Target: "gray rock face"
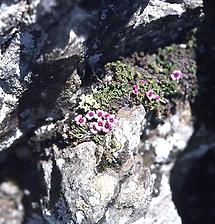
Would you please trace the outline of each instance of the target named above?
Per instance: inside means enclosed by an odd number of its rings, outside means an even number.
[[[0,106],[1,117],[0,120],[1,126],[6,128],[1,130],[1,135],[4,136],[1,140],[1,150],[8,147],[17,139],[23,136],[23,132],[29,132],[33,127],[38,125],[39,120],[48,118],[50,109],[43,100],[50,102],[50,94],[56,100],[59,90],[71,74],[72,75],[76,65],[80,58],[80,49],[73,48],[73,52],[65,53],[63,58],[69,57],[68,62],[64,61],[56,65],[57,57],[52,60],[56,62],[51,65],[45,65],[44,62],[42,68],[39,64],[35,65],[36,61],[41,54],[42,50],[47,44],[49,29],[51,25],[56,23],[61,14],[65,13],[68,7],[72,9],[76,1],[62,5],[57,1],[32,1],[28,3],[27,1],[21,1],[17,3],[11,4],[7,2],[2,4],[0,8],[1,13],[0,22],[0,35],[1,51],[0,56],[1,60],[0,67],[1,108]],[[58,86],[50,86],[53,81],[57,82],[56,78],[61,80]],[[24,125],[21,124],[23,120],[27,120]],[[10,128],[8,123],[14,123]],[[55,67],[55,72],[53,72],[52,66]],[[34,95],[33,105],[32,103],[32,98]],[[35,107],[40,109],[34,110]],[[28,114],[31,114],[30,119]],[[17,136],[16,132],[20,133]]]
[[[0,85],[2,93],[1,112],[1,124],[6,127],[8,122],[16,124],[21,123],[19,132],[24,134],[29,132],[42,121],[53,115],[52,105],[46,104],[52,94],[55,102],[63,88],[64,89],[65,81],[71,76],[82,56],[86,59],[85,63],[95,70],[96,66],[103,62],[110,60],[133,51],[146,49],[150,46],[157,46],[161,45],[162,40],[172,40],[177,38],[178,34],[196,23],[201,12],[195,9],[187,14],[186,10],[192,8],[196,9],[201,6],[202,1],[184,1],[179,3],[154,0],[138,1],[120,1],[116,3],[109,1],[96,2],[90,6],[86,1],[64,1],[64,4],[58,0],[47,1],[43,0],[39,1],[33,0],[29,2],[24,0],[17,2],[3,2],[0,8],[1,12],[0,37],[1,48]],[[10,128],[8,127],[2,130],[2,135],[11,137],[6,139],[1,143],[6,147],[13,143],[11,136],[15,135],[14,129],[19,129],[18,124]],[[167,28],[171,33],[158,29],[162,25],[170,23],[164,19],[171,16],[175,18]],[[175,25],[183,27],[172,35],[171,30]],[[62,79],[60,85],[53,89],[53,85],[59,82],[60,76]],[[56,110],[66,112],[61,104]],[[86,79],[90,78],[88,74],[86,70]],[[31,97],[34,96],[34,100],[29,103]],[[23,115],[26,122],[22,123]],[[155,21],[155,25],[150,26]],[[41,109],[32,109],[32,107]],[[163,34],[167,36],[162,37]]]
[[[146,112],[143,106],[142,105],[137,107],[131,108],[125,108],[119,111],[117,115],[120,118],[119,121],[117,129],[115,129],[113,134],[120,147],[115,153],[116,158],[117,157],[119,156],[121,151],[124,153],[125,151],[127,152],[129,156],[131,156],[137,153],[138,149],[138,144],[139,146],[141,132],[145,123],[145,120]]]
[[[189,103],[183,104],[179,103],[177,107],[176,113],[172,116],[166,119],[163,123],[158,125],[155,129],[145,129],[145,132],[142,136],[141,143],[139,146],[139,151],[143,156],[145,165],[147,163],[151,170],[151,174],[154,179],[154,184],[152,198],[148,209],[145,217],[138,220],[137,224],[163,224],[161,223],[170,224],[182,224],[181,219],[178,214],[172,200],[172,196],[170,188],[169,179],[171,170],[174,164],[175,156],[178,153],[184,150],[188,143],[189,139],[192,134],[194,130],[193,123],[193,119],[191,113],[191,109]],[[181,182],[181,179],[177,180]]]
[[[1,205],[0,216],[0,223],[4,224],[8,223],[15,224],[19,224],[23,221],[24,215],[23,207],[21,202],[22,198],[22,193],[14,183],[10,182],[2,182],[0,186],[0,201]]]
[[[169,182],[170,171],[172,167],[172,163],[171,165],[167,164],[169,165],[163,165],[160,170],[160,174],[162,177],[160,185],[160,192],[158,196],[154,197],[153,197],[147,212],[146,216],[140,220],[139,219],[139,224],[163,224],[161,223],[170,224],[182,224],[181,219],[178,214],[176,210],[175,206],[172,200],[170,187]]]
[[[48,196],[43,199],[43,210],[45,219],[50,223],[108,223],[132,223],[145,215],[151,196],[153,181],[149,170],[144,164],[141,155],[134,155],[136,149],[140,141],[141,127],[144,123],[145,115],[145,111],[143,107],[138,107],[128,110],[121,110],[118,115],[120,124],[116,129],[114,134],[117,140],[125,139],[124,132],[121,131],[123,127],[129,130],[135,129],[135,132],[127,131],[127,135],[126,139],[127,143],[131,147],[126,147],[122,144],[123,151],[127,156],[121,161],[122,167],[109,167],[100,172],[98,168],[101,158],[95,155],[104,154],[104,148],[96,146],[95,143],[89,142],[83,143],[74,148],[67,147],[62,151],[56,146],[53,148],[55,156],[54,162],[50,161],[41,163],[45,174],[45,179],[48,190]],[[53,199],[53,188],[57,190]],[[127,124],[122,124],[126,116]],[[52,175],[55,171],[55,176],[53,180]],[[117,160],[122,160],[119,155]]]
[[[118,113],[119,125],[113,134],[117,143],[116,147],[111,148],[110,143],[111,139],[108,135],[106,146],[115,159],[121,165],[105,167],[101,170],[102,157],[106,149],[98,146],[91,142],[82,143],[73,149],[55,136],[56,132],[66,115],[74,109],[74,102],[82,81],[89,82],[99,69],[100,65],[105,62],[130,53],[137,50],[147,50],[177,39],[183,31],[193,26],[199,22],[201,1],[186,0],[182,1],[137,0],[131,1],[126,0],[117,1],[107,0],[91,2],[83,0],[49,0],[32,0],[8,1],[2,0],[0,8],[0,166],[0,223],[9,224],[14,223],[41,224],[45,223],[68,224],[95,224],[132,224],[143,223],[151,200],[154,183],[154,174],[138,149],[141,147],[140,140],[145,123],[146,112],[142,106],[130,109],[124,108]],[[172,139],[168,148],[174,147],[183,148],[188,136],[182,136],[180,124],[176,128],[176,132],[181,136],[168,136],[168,126],[172,125],[173,121],[168,121],[165,127],[159,127],[160,138]],[[162,144],[153,144],[154,140],[149,140],[148,144],[154,148],[156,162],[163,163],[167,162],[173,150],[160,153]],[[155,222],[150,216],[154,207],[150,207],[147,219],[147,224]],[[170,198],[168,191],[166,204],[162,204],[164,209]],[[190,135],[193,130],[185,125]],[[5,178],[17,183],[5,182]],[[172,204],[166,209],[174,210]],[[158,199],[154,208],[161,203]],[[172,144],[175,139],[180,143]],[[80,78],[79,73],[85,76]],[[164,174],[163,179],[167,180]]]
[[[165,120],[163,124],[159,124],[157,128],[151,131],[146,129],[146,134],[143,139],[142,145],[142,149],[146,152],[147,151],[153,152],[155,157],[155,162],[163,164],[168,162],[172,155],[178,152],[183,150],[186,146],[188,142],[194,131],[192,114],[191,113],[191,108],[189,102],[178,105],[176,113],[172,116]]]
[[[95,67],[95,64],[98,65],[100,61],[104,62],[114,60],[112,59],[124,55],[129,55],[134,52],[139,50],[152,51],[165,44],[170,43],[178,39],[183,32],[193,26],[193,24],[198,23],[199,18],[201,13],[200,9],[202,6],[202,1],[181,1],[176,3],[172,1],[150,0],[142,1],[136,0],[132,2],[132,8],[129,4],[129,1],[122,1],[116,4],[112,4],[111,0],[106,6],[104,3],[104,8],[101,13],[101,21],[97,29],[96,35],[89,39],[88,50],[88,57],[89,63]],[[134,13],[131,13],[132,9]]]
[[[214,36],[214,30],[210,28],[215,24],[215,19],[214,12],[215,2],[211,1],[204,1],[204,11],[205,15],[204,22],[200,29],[199,34],[197,53],[198,70],[197,75],[199,82],[199,96],[196,101],[195,111],[196,117],[196,130],[192,136],[187,147],[176,162],[172,172],[170,181],[173,194],[173,199],[184,224],[198,224],[203,223],[212,224],[214,221],[215,215],[215,196],[214,192],[215,182],[215,168],[214,164],[215,158],[215,133],[214,129],[215,125],[213,117],[214,113],[214,99],[210,98],[206,101],[208,94],[214,95],[215,80],[214,75],[215,68],[214,64],[215,58],[212,50],[215,45],[215,39],[209,37]],[[203,37],[201,34],[207,34]]]

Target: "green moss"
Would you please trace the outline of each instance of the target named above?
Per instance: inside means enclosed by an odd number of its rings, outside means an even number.
[[[94,96],[99,102],[104,109],[117,111],[121,107],[126,106],[124,105],[143,104],[147,110],[155,110],[161,113],[168,107],[167,102],[173,98],[181,98],[186,95],[191,98],[197,93],[197,83],[195,75],[196,73],[196,64],[193,55],[195,44],[190,48],[189,41],[195,42],[195,38],[196,30],[194,29],[189,35],[189,39],[182,47],[178,44],[173,44],[164,48],[159,48],[157,52],[151,55],[149,54],[142,56],[141,54],[140,58],[136,57],[135,63],[129,65],[129,59],[125,59],[124,61],[118,61],[106,64],[106,68],[107,74],[112,74],[112,79],[111,83],[107,84],[104,83],[99,86],[96,92],[94,92]],[[170,74],[176,69],[182,71],[184,75],[183,79],[177,82],[170,80]],[[159,102],[150,100],[146,97],[146,93],[150,88],[163,99]],[[146,80],[146,84],[141,87],[138,95],[132,94],[134,84],[138,84],[142,80]],[[146,62],[143,65],[142,61]],[[140,63],[142,66],[136,63]]]
[[[177,91],[177,87],[176,83],[170,80],[169,77],[161,76],[155,77],[148,73],[138,71],[133,67],[120,61],[116,61],[118,62],[108,63],[106,66],[107,71],[112,74],[112,82],[108,84],[102,83],[94,93],[94,97],[100,104],[103,109],[111,111],[117,111],[121,107],[126,105],[136,105],[143,104],[147,110],[155,110],[161,113],[165,108],[165,98],[171,94],[175,94]],[[145,93],[151,89],[153,92],[161,97],[161,101],[149,100]],[[133,92],[133,88],[135,84],[139,86],[139,92],[136,96]],[[155,66],[153,68],[159,68],[157,63],[154,61],[151,63]],[[145,81],[145,84],[141,84],[141,81]]]
[[[104,144],[106,137],[105,135],[97,135],[99,134],[92,136],[92,140],[97,144],[103,146],[104,146]]]
[[[134,69],[132,67],[125,64],[120,61],[115,61],[117,62],[109,63],[105,66],[107,71],[111,71],[113,75],[111,83],[107,84],[104,83],[97,88],[97,91],[94,92],[94,96],[96,100],[100,103],[102,109],[109,111],[117,111],[129,97],[129,94],[132,88],[132,83],[134,82],[135,76],[134,78],[135,73]]]

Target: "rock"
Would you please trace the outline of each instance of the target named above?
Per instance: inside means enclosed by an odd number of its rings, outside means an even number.
[[[148,169],[144,168],[144,164],[141,156],[136,156],[133,158],[134,162],[128,165],[134,166],[129,172],[128,176],[125,176],[121,181],[121,188],[119,192],[117,197],[115,198],[113,203],[109,207],[105,213],[102,223],[110,224],[115,223],[121,223],[125,224],[130,223],[136,223],[137,220],[144,217],[148,210],[148,207],[150,203],[153,183],[153,179]]]
[[[200,12],[197,10],[192,10],[187,14],[186,10],[192,8],[197,8],[201,6],[201,1],[198,1],[194,4],[192,0],[179,3],[166,2],[155,0],[148,0],[144,1],[136,0],[131,3],[130,1],[120,1],[114,4],[110,1],[103,1],[90,7],[86,1],[65,1],[63,5],[59,0],[46,1],[42,0],[38,1],[34,0],[27,2],[23,0],[21,1],[3,2],[0,9],[3,13],[0,18],[1,22],[0,32],[1,36],[1,59],[3,63],[0,68],[0,85],[2,90],[1,115],[1,126],[6,127],[2,130],[2,136],[11,136],[0,140],[5,147],[9,147],[14,141],[23,137],[27,133],[32,132],[34,127],[44,122],[47,117],[53,117],[53,119],[57,119],[68,111],[63,108],[69,106],[68,98],[58,97],[64,88],[65,83],[76,73],[77,65],[82,57],[86,58],[85,63],[85,79],[91,79],[92,72],[88,70],[89,64],[93,69],[102,62],[109,61],[117,57],[139,49],[143,50],[141,43],[144,43],[144,48],[161,45],[161,40],[167,40],[167,37],[163,38],[162,34],[166,35],[171,37],[171,41],[177,37],[178,31],[173,35],[158,29],[162,27],[160,23],[169,23],[168,21],[162,22],[162,19],[173,15],[177,15],[175,22],[171,22],[170,27],[181,26],[181,30],[189,28],[199,21]],[[63,105],[58,105],[53,112],[53,107],[57,98],[60,103],[64,100]],[[22,135],[18,137],[10,138],[17,135],[14,130],[18,130]],[[8,128],[8,122],[14,123],[14,126]],[[55,83],[59,83],[59,87],[53,88]],[[158,26],[150,26],[155,21]],[[66,90],[61,96],[70,91]],[[152,44],[151,40],[157,42]],[[68,97],[73,98],[70,93]],[[58,35],[54,35],[57,31]],[[51,96],[53,100],[49,100]]]
[[[155,197],[153,197],[147,212],[146,216],[142,219],[138,220],[140,221],[134,224],[163,224],[161,223],[170,224],[182,224],[181,219],[178,214],[176,210],[175,206],[172,200],[170,187],[169,185],[169,181],[170,171],[172,167],[172,164],[168,165],[163,165],[159,171],[161,176],[162,176],[160,190],[159,188],[159,193],[160,194]]]
[[[130,156],[136,155],[140,141],[141,132],[145,123],[145,119],[146,113],[144,108],[142,105],[137,107],[131,108],[125,108],[119,111],[117,115],[119,119],[118,125],[116,129],[113,132],[114,137],[116,140],[117,144],[121,145],[120,146],[120,150],[119,148],[114,154],[115,157],[118,157],[120,153],[126,153]]]
[[[170,182],[173,196],[173,200],[184,224],[198,224],[203,223],[212,224],[214,221],[215,215],[215,196],[214,192],[215,182],[215,168],[214,164],[215,158],[215,143],[214,118],[213,120],[215,102],[213,98],[206,99],[209,93],[213,96],[215,83],[214,74],[215,69],[214,64],[214,60],[215,60],[213,52],[215,41],[211,36],[214,36],[214,30],[210,29],[215,23],[214,9],[215,5],[213,1],[204,1],[204,11],[205,15],[204,22],[200,28],[198,40],[197,57],[197,64],[198,66],[197,75],[199,83],[199,92],[193,111],[196,117],[195,125],[196,129],[183,153],[179,157],[172,171]],[[205,33],[204,37],[201,35]]]
[[[102,167],[102,158],[98,154],[104,154],[106,149],[98,146],[91,142],[82,143],[73,149],[63,137],[64,123],[65,116],[74,109],[74,103],[78,93],[90,89],[90,83],[103,62],[109,61],[137,50],[153,50],[176,39],[187,30],[199,23],[201,18],[201,1],[165,1],[151,0],[117,1],[107,0],[90,2],[85,0],[77,0],[69,1],[53,0],[7,1],[3,0],[0,9],[0,43],[1,47],[0,82],[0,189],[0,210],[3,214],[3,223],[8,216],[17,223],[25,222],[29,224],[37,223],[55,223],[59,224],[68,223],[99,223],[110,224],[115,222],[127,224],[134,224],[145,217],[151,198],[154,178],[148,166],[138,152],[139,145],[146,114],[142,106],[131,109],[124,109],[119,112],[119,127],[115,131],[113,135],[118,146],[108,150],[114,155],[117,165],[113,163],[108,167]],[[16,188],[17,194],[6,192],[1,198],[2,188],[5,192],[5,179],[10,179],[12,183],[7,184],[7,190],[12,189],[13,181],[17,184]],[[155,150],[159,163],[165,163],[169,157],[171,149],[164,155],[160,150]],[[181,133],[173,139],[182,139],[182,144],[177,144],[179,148],[183,148],[186,139]],[[160,133],[166,137],[170,124],[160,128]],[[89,88],[84,89],[80,88],[82,82]],[[7,194],[13,198],[8,200]],[[14,209],[18,204],[18,210]]]
[[[136,51],[153,51],[162,46],[177,40],[182,35],[195,24],[198,24],[201,16],[202,1],[180,1],[179,3],[175,3],[172,1],[150,0],[142,1],[136,0],[131,3],[131,6],[129,1],[120,1],[116,4],[106,1],[106,4],[103,4],[100,16],[101,21],[97,27],[96,34],[91,38],[89,40],[87,55],[89,64],[93,67],[101,62],[105,62],[110,61],[121,56],[128,55]]]
[[[177,208],[178,212],[182,219],[183,223],[194,223],[199,224],[203,222],[210,224],[212,224],[214,219],[214,209],[215,211],[214,202],[214,192],[213,190],[215,186],[214,171],[215,173],[214,160],[214,148],[215,144],[214,140],[215,138],[214,132],[209,130],[203,127],[197,131],[196,131],[190,140],[188,145],[185,150],[176,162],[176,163],[172,171],[170,182],[173,195],[173,200]],[[185,203],[184,198],[187,198]]]
[[[143,135],[143,141],[141,144],[142,149],[154,152],[155,159],[154,157],[155,162],[160,163],[165,163],[169,161],[171,157],[171,155],[176,154],[180,151],[184,150],[188,142],[194,131],[192,114],[191,113],[191,109],[190,105],[187,101],[186,103],[178,103],[176,113],[168,118],[158,125],[156,129],[152,130],[147,130],[145,135]]]
[[[22,193],[20,189],[14,183],[7,181],[9,182],[4,182],[0,184],[0,202],[1,206],[0,213],[0,223],[5,224],[9,223],[14,224],[21,224],[24,218],[24,209],[22,203]]]
[[[118,167],[100,168],[101,157],[95,156],[104,153],[105,149],[97,146],[92,142],[83,143],[74,148],[67,147],[61,151],[55,144],[51,150],[54,150],[54,160],[41,161],[41,165],[43,169],[45,182],[47,187],[47,196],[43,198],[42,209],[44,217],[49,223],[111,223],[115,222],[124,223],[132,223],[146,214],[147,208],[150,201],[153,184],[153,180],[148,169],[144,164],[141,155],[135,155],[140,140],[141,130],[144,123],[145,113],[143,106],[122,110],[118,113],[119,125],[113,135],[120,144],[122,148],[118,150],[118,154],[125,152],[126,156],[116,156],[122,167]],[[35,133],[41,141],[42,135],[46,138],[46,133],[51,132],[56,129],[56,125],[50,125],[39,129]],[[122,130],[126,131],[126,136]]]
[[[81,144],[75,148],[68,148],[61,152],[55,147],[56,155],[55,162],[51,164],[44,166],[46,180],[49,179],[48,184],[50,186],[50,178],[52,180],[51,187],[48,187],[50,191],[50,198],[44,199],[44,209],[43,207],[44,216],[51,224],[55,219],[57,223],[112,223],[113,220],[125,223],[131,223],[139,217],[144,216],[149,202],[153,183],[148,169],[144,165],[141,158],[128,160],[124,165],[120,171],[113,168],[109,168],[100,173],[96,172],[97,168],[97,160],[95,155],[98,147],[92,142],[87,142]],[[54,169],[58,174],[59,181],[54,181],[53,177],[49,178],[51,172],[53,176]],[[57,190],[53,192],[53,186]],[[53,198],[53,193],[55,194],[54,198]]]
[[[65,53],[61,59],[69,56],[69,59],[59,62],[56,56],[54,59],[55,63],[49,64],[42,63],[37,63],[37,59],[41,54],[42,49],[46,46],[48,28],[67,10],[67,7],[73,7],[76,1],[69,1],[64,5],[60,5],[59,1],[32,1],[29,5],[26,1],[22,1],[12,4],[2,3],[0,10],[4,12],[1,14],[0,35],[1,51],[0,56],[1,60],[0,73],[1,99],[0,109],[1,115],[0,121],[2,126],[1,135],[1,150],[10,147],[17,139],[21,139],[27,133],[31,132],[33,128],[50,116],[50,102],[50,94],[55,101],[57,96],[63,87],[68,78],[73,75],[73,72],[77,65],[80,59],[80,53],[73,48],[73,54],[70,52]],[[59,86],[53,86],[53,81],[59,83]],[[59,82],[54,78],[61,79]],[[9,127],[8,123],[14,124]],[[49,100],[49,105],[45,103]],[[55,73],[51,67],[54,67]],[[63,74],[60,74],[60,69]]]
[[[173,203],[171,193],[169,182],[170,173],[171,169],[174,165],[175,158],[178,153],[183,151],[189,141],[189,139],[192,134],[194,130],[193,125],[193,119],[191,113],[191,108],[188,102],[184,103],[177,102],[177,108],[175,114],[165,119],[154,128],[146,125],[145,129],[141,138],[141,143],[138,147],[139,149],[138,153],[142,154],[144,163],[150,168],[151,172],[151,176],[154,180],[153,192],[151,201],[147,210],[146,216],[137,220],[135,224],[159,224],[163,223],[170,224],[181,224],[181,220]]]

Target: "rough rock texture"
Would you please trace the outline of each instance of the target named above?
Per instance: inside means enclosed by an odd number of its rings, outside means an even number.
[[[159,47],[177,40],[184,33],[200,21],[201,15],[201,1],[186,0],[182,1],[135,0],[131,1],[127,0],[115,1],[111,0],[95,1],[91,2],[84,0],[48,0],[2,0],[0,6],[0,162],[0,210],[1,214],[0,222],[7,224],[16,223],[38,224],[49,223],[59,224],[64,223],[98,223],[102,224],[123,223],[127,224],[141,222],[146,214],[151,196],[154,178],[145,159],[137,151],[145,117],[145,110],[140,107],[130,111],[126,109],[121,111],[120,125],[115,133],[115,139],[120,143],[112,152],[117,164],[101,170],[102,156],[105,149],[97,146],[93,142],[84,143],[74,148],[69,147],[62,136],[57,135],[58,128],[61,130],[66,115],[73,110],[74,104],[77,94],[89,88],[90,83],[100,70],[100,64],[138,50],[153,51]],[[155,144],[148,143],[154,147],[156,162],[165,163],[174,150],[170,150],[163,156]],[[179,130],[180,135],[176,138],[180,144],[179,148],[182,149],[187,139]],[[85,89],[80,87],[81,83],[85,85]],[[165,136],[166,140],[173,137]],[[189,134],[193,131],[188,128]]]
[[[139,221],[139,224],[182,224],[181,219],[178,214],[176,210],[175,206],[172,200],[170,187],[169,185],[169,181],[170,171],[172,167],[172,164],[166,164],[162,166],[161,167],[159,171],[161,176],[159,192],[159,196],[153,197],[146,215],[143,219]]]
[[[56,98],[68,79],[72,74],[80,58],[80,53],[75,47],[72,55],[71,51],[67,56],[68,59],[57,63],[57,58],[53,60],[51,65],[43,62],[43,66],[35,65],[37,59],[41,54],[43,49],[47,42],[47,31],[51,25],[55,24],[58,19],[68,10],[67,7],[71,8],[75,4],[74,0],[63,5],[56,1],[46,2],[48,1],[34,1],[28,2],[23,0],[19,2],[8,4],[8,2],[3,2],[0,7],[1,14],[0,35],[1,51],[0,55],[1,61],[0,71],[1,113],[0,123],[3,128],[1,130],[1,150],[8,147],[17,139],[21,137],[27,132],[27,133],[40,123],[42,119],[48,118],[52,109],[49,106],[53,107],[53,100],[56,101]],[[49,99],[51,94],[52,100]],[[29,118],[29,113],[32,116]],[[12,124],[9,127],[8,123]]]
[[[109,224],[114,223],[132,223],[138,219],[144,217],[151,197],[153,182],[149,169],[144,164],[141,155],[134,155],[135,150],[140,142],[141,128],[144,123],[145,115],[145,111],[143,107],[132,108],[134,109],[121,110],[118,115],[120,125],[116,128],[115,135],[116,139],[122,140],[125,136],[126,131],[126,139],[128,147],[123,146],[123,153],[128,156],[122,158],[115,155],[122,167],[109,167],[100,172],[98,166],[101,161],[96,155],[103,153],[105,149],[97,146],[92,142],[83,143],[74,148],[69,147],[62,150],[53,145],[54,155],[54,160],[46,161],[41,162],[44,171],[47,188],[47,196],[42,200],[44,217],[50,223],[54,222],[59,223],[105,223]],[[126,117],[127,122],[123,122]],[[136,125],[140,128],[135,129]],[[126,129],[123,133],[122,128]],[[130,130],[137,130],[132,132]]]
[[[85,1],[64,1],[64,5],[58,0],[47,1],[43,0],[38,1],[34,0],[28,1],[23,0],[18,2],[11,2],[3,1],[0,7],[1,14],[0,21],[1,64],[0,69],[1,114],[0,121],[2,125],[1,135],[2,149],[8,147],[17,139],[21,138],[30,132],[48,117],[56,118],[54,107],[56,100],[60,102],[66,98],[58,96],[65,88],[65,84],[73,75],[82,56],[86,59],[84,63],[85,67],[79,66],[78,70],[85,70],[83,78],[89,81],[92,77],[92,69],[98,71],[97,65],[101,62],[105,62],[137,50],[147,50],[152,47],[158,47],[165,43],[175,40],[186,30],[199,21],[201,1],[183,1],[179,3],[154,0],[119,1],[114,3],[110,1],[95,1],[91,6]],[[57,106],[57,115],[65,115],[65,108],[66,103]],[[73,86],[68,92],[74,93],[75,86]],[[176,33],[174,28],[180,26]],[[8,127],[8,123],[12,123],[12,127]],[[66,96],[71,98],[72,94]],[[32,99],[31,104],[28,99]]]
[[[190,104],[188,102],[184,103],[179,103],[175,114],[165,120],[160,124],[154,130],[146,129],[146,133],[143,136],[142,149],[143,147],[144,151],[153,152],[155,157],[155,162],[163,164],[168,162],[172,155],[177,153],[185,148],[189,139],[192,135],[194,130],[193,125],[193,121]]]
[[[214,95],[215,78],[214,51],[215,42],[214,35],[214,29],[210,29],[215,25],[215,17],[213,12],[215,8],[215,4],[214,1],[204,1],[204,8],[205,18],[200,30],[198,38],[197,59],[198,70],[197,75],[199,82],[199,94],[193,111],[196,116],[195,131],[190,140],[188,145],[176,162],[171,175],[171,187],[173,194],[173,199],[175,204],[184,224],[196,224],[205,223],[210,224],[214,223],[215,199],[214,189],[215,185],[215,169],[214,165],[215,159],[214,155],[215,151],[215,134],[214,130],[215,124],[213,119],[215,102],[213,97],[206,100],[209,94]],[[201,36],[204,32],[205,36]]]
[[[89,39],[88,50],[88,59],[90,64],[97,65],[99,61],[109,61],[124,55],[129,55],[134,52],[142,50],[147,51],[153,51],[159,47],[170,43],[177,40],[184,32],[186,30],[191,28],[194,24],[198,22],[201,13],[200,8],[202,5],[202,1],[181,1],[177,3],[169,1],[166,2],[158,0],[152,0],[140,1],[136,0],[131,3],[128,1],[119,1],[114,8],[114,4],[111,2],[101,10],[101,21],[97,29],[98,35],[94,35],[92,39]],[[123,13],[119,12],[123,11]],[[112,25],[117,24],[119,25]]]
[[[21,202],[22,198],[22,193],[14,183],[10,182],[2,182],[0,186],[0,202],[1,206],[0,215],[0,223],[4,224],[8,223],[15,224],[19,224],[22,222],[24,214],[23,207]]]
[[[181,220],[178,214],[172,201],[172,197],[170,189],[169,182],[170,172],[175,160],[177,154],[183,150],[186,147],[190,137],[192,134],[194,129],[193,124],[193,119],[191,113],[191,108],[188,102],[184,104],[179,103],[175,114],[165,120],[155,128],[146,128],[142,136],[141,143],[139,146],[139,151],[142,155],[144,160],[144,164],[148,164],[155,182],[153,190],[152,199],[148,210],[146,216],[138,221],[137,224],[163,224],[161,223],[170,224],[181,224]]]
[[[215,23],[215,17],[213,11],[215,8],[214,2],[204,1],[204,9],[205,17],[204,22],[201,27],[199,32],[198,39],[198,44],[197,53],[197,61],[198,67],[197,76],[199,83],[199,95],[196,101],[196,107],[192,108],[197,118],[197,123],[201,124],[202,123],[206,125],[209,129],[214,129],[215,125],[213,117],[215,105],[215,102],[213,98],[208,98],[208,101],[205,100],[208,94],[215,95],[215,78],[214,80],[215,68],[214,63],[215,59],[213,50],[215,45],[215,39],[210,37],[214,37],[215,30],[210,28],[213,27]]]
[[[123,154],[126,150],[130,156],[136,154],[138,149],[137,148],[140,141],[140,136],[137,135],[138,132],[141,136],[141,132],[145,123],[145,120],[146,112],[143,106],[138,106],[140,107],[134,107],[133,109],[129,108],[125,108],[119,111],[117,115],[120,118],[117,129],[113,133],[116,140],[121,146],[120,147],[121,149],[116,151],[115,156],[118,157],[120,153],[120,151],[123,151]]]

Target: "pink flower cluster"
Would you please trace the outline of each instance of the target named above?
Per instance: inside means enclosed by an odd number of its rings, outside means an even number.
[[[154,93],[155,92],[151,89],[147,91],[146,94],[147,97],[150,101],[153,100],[159,101],[160,100],[160,96]]]
[[[147,97],[150,101],[153,100],[159,101],[160,100],[160,96],[154,93],[155,92],[151,89],[147,91],[146,94]],[[146,81],[144,80],[142,80],[138,83],[140,84],[137,84],[133,85],[133,92],[136,96],[137,95],[139,94],[139,90],[141,85],[145,85]]]
[[[133,92],[135,95],[139,94],[139,91],[140,85],[143,85],[147,82],[145,80],[141,80],[139,84],[135,84],[133,87]]]
[[[85,116],[84,116],[81,114],[80,114],[75,117],[75,121],[77,125],[82,126],[88,125],[89,128],[92,134],[104,133],[108,133],[109,132],[117,125],[118,121],[115,116],[114,114],[111,114],[102,110],[99,110],[99,109],[95,111],[91,110],[87,112]]]
[[[154,100],[162,102],[164,102],[164,100],[162,100],[160,96],[155,93],[153,89],[150,89],[145,93],[147,98],[151,101]],[[170,75],[171,80],[176,81],[180,80],[183,76],[183,72],[182,74],[181,70],[174,70]],[[140,80],[142,81],[138,81],[140,82],[133,85],[133,94],[137,95],[140,94],[140,90],[141,86],[145,85],[146,81],[144,80]]]

